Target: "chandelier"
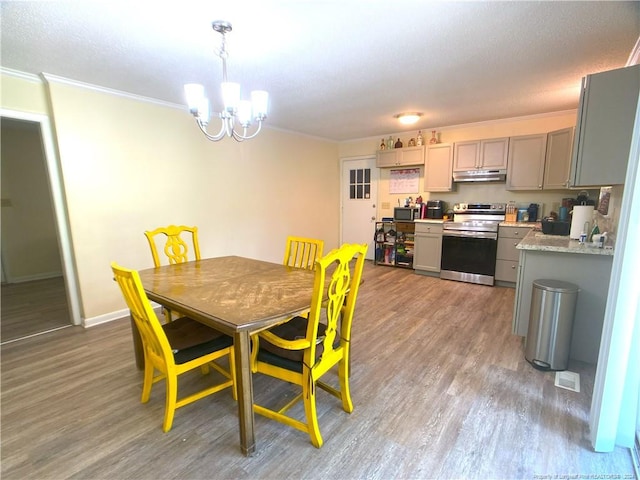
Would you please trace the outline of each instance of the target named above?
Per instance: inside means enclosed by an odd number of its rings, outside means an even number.
[[[267,116],[268,92],[259,90],[251,92],[251,100],[240,100],[240,84],[227,81],[227,74],[226,61],[228,57],[225,35],[232,30],[232,25],[225,21],[213,21],[212,26],[213,30],[221,34],[222,40],[220,50],[216,52],[222,61],[223,80],[221,86],[222,98],[224,107],[220,113],[216,113],[222,122],[218,134],[210,134],[207,129],[210,118],[209,100],[205,97],[203,85],[197,84],[188,84],[184,85],[189,111],[194,116],[200,129],[209,140],[218,141],[225,137],[232,137],[239,142],[253,138],[260,132],[263,121]],[[254,133],[249,134],[249,130],[254,120],[257,124]],[[242,129],[242,133],[236,130],[238,124]]]

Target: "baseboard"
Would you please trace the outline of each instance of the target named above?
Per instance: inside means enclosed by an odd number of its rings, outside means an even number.
[[[124,309],[116,311],[94,317],[84,319],[83,324],[84,328],[90,328],[95,326],[113,321],[120,320],[124,318],[129,318],[130,314],[129,309]],[[162,313],[162,306],[152,303],[154,310],[159,317]]]
[[[6,283],[10,284],[19,283],[23,283],[33,281],[49,279],[53,278],[62,277],[63,273],[60,271],[56,272],[52,272],[42,273],[32,275],[17,277],[11,277],[5,276]]]

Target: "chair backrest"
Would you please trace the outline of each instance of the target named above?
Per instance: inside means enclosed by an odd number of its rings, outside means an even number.
[[[315,267],[315,261],[323,255],[324,244],[323,240],[302,237],[288,236],[283,263],[283,264],[293,267],[311,270]]]
[[[145,361],[149,361],[160,370],[166,372],[166,365],[174,361],[170,344],[143,288],[139,275],[137,271],[124,268],[112,261],[111,266],[114,276],[114,280],[118,283],[131,314],[139,331],[145,353]]]
[[[333,366],[343,355],[342,350],[348,347],[354,310],[362,277],[365,257],[368,248],[368,244],[344,244],[338,249],[332,251],[316,261],[314,290],[307,328],[307,338],[312,346],[304,352],[304,362],[308,365],[313,365],[312,369],[317,370],[317,374],[321,375]],[[323,315],[326,327],[323,338],[317,338],[318,326]],[[316,361],[316,346],[319,342],[324,346],[320,359]],[[340,343],[335,342],[338,332],[340,336]]]
[[[193,260],[200,260],[200,252],[198,240],[197,227],[181,226],[172,225],[165,227],[160,227],[153,230],[144,232],[150,246],[155,268],[161,266],[161,264],[156,243],[156,235],[164,235],[166,239],[163,250],[170,264],[183,263],[189,261],[189,247],[186,241],[182,237],[183,234],[191,237],[191,242],[193,249]]]

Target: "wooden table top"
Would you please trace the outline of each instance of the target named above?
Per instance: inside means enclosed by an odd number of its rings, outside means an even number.
[[[150,299],[191,316],[195,319],[231,334],[243,330],[256,332],[309,309],[313,290],[314,272],[263,261],[237,256],[227,256],[147,269],[139,272],[145,290]]]

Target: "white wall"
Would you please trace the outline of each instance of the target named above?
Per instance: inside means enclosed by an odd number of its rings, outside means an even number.
[[[53,121],[68,212],[68,220],[84,324],[124,309],[125,305],[113,280],[109,265],[114,260],[128,267],[140,269],[153,266],[143,231],[172,223],[198,225],[202,256],[206,257],[235,254],[281,262],[286,236],[292,234],[322,238],[329,250],[339,245],[339,165],[337,143],[267,128],[254,140],[242,143],[227,139],[216,144],[206,141],[185,108],[164,105],[51,79],[48,86],[32,80],[2,75],[1,107],[19,111],[45,111]],[[50,92],[50,106],[45,100],[44,92]]]

